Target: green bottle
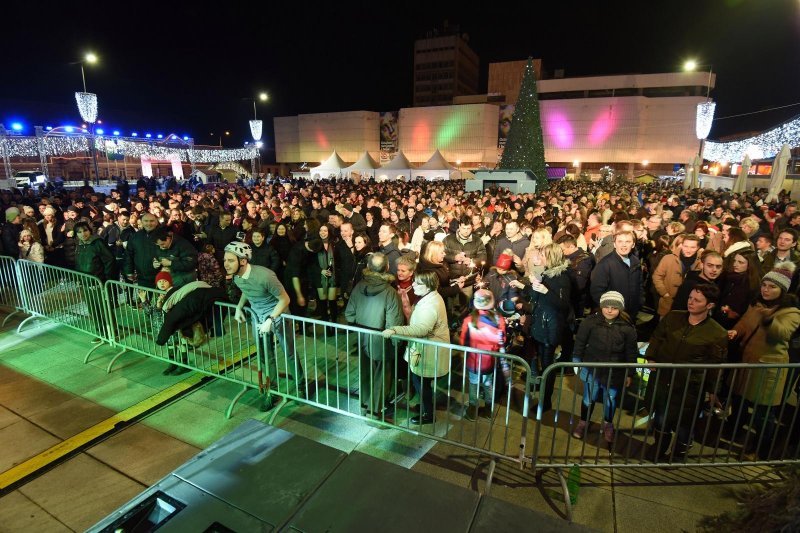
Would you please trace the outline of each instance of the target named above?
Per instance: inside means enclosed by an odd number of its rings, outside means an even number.
[[[579,466],[575,463],[570,469],[567,480],[567,486],[569,494],[570,502],[573,506],[577,503],[580,487],[581,475]]]

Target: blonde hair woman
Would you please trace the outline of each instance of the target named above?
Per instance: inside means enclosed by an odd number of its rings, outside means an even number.
[[[540,275],[544,268],[536,257],[544,247],[553,243],[552,236],[549,229],[545,228],[538,228],[531,234],[530,245],[526,250],[524,256],[518,265],[523,268],[525,276],[529,277],[533,274]]]

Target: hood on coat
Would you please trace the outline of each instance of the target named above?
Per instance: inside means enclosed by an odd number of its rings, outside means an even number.
[[[101,238],[96,235],[91,235],[89,239],[87,239],[89,240],[84,242],[79,239],[76,238],[76,242],[77,242],[79,246],[85,246],[90,245],[95,241],[100,239]]]
[[[378,273],[365,269],[363,279],[362,279],[364,286],[362,290],[364,296],[369,297],[375,296],[384,292],[387,290],[394,290],[390,284],[395,278],[394,276],[388,273]]]
[[[560,274],[565,273],[569,266],[569,261],[565,261],[561,264],[553,267],[549,269],[547,269],[542,272],[542,276],[545,277],[553,278],[560,275]]]

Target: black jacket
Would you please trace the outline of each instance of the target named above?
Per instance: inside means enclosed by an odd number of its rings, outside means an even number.
[[[356,265],[355,249],[351,248],[341,239],[335,244],[334,251],[334,261],[336,265],[335,273],[336,277],[337,285],[344,292],[349,294],[352,290],[355,273]]]
[[[126,276],[137,275],[137,283],[146,287],[155,287],[155,277],[158,271],[153,265],[153,259],[157,257],[159,249],[152,237],[153,232],[148,232],[140,230],[130,237],[126,250],[123,272]]]
[[[638,355],[637,336],[635,328],[631,323],[620,316],[610,323],[605,318],[602,313],[598,312],[585,318],[581,323],[576,336],[573,354],[574,359],[581,362],[624,363],[635,363]],[[608,369],[589,368],[589,372],[601,385],[606,386],[608,377]],[[611,387],[621,388],[625,375],[625,369],[616,368],[611,375]],[[632,375],[630,368],[627,375]]]
[[[432,263],[421,257],[417,267],[418,272],[432,271],[436,273],[439,280],[438,293],[444,298],[457,295],[460,291],[460,288],[456,285],[450,285],[450,276],[447,263],[437,264]]]
[[[251,245],[252,255],[251,264],[261,266],[270,269],[280,275],[282,268],[282,261],[277,251],[265,242],[260,246]]]
[[[525,296],[529,301],[532,308],[531,335],[535,341],[555,347],[560,343],[567,329],[568,321],[571,314],[570,297],[571,283],[567,274],[568,264],[565,260],[564,264],[545,270],[542,274],[542,284],[548,289],[547,293],[541,293],[535,290],[530,286],[525,286]]]
[[[487,260],[487,254],[486,249],[481,239],[472,234],[466,243],[461,243],[456,233],[446,236],[443,242],[445,249],[445,260],[448,264],[451,278],[452,279],[468,275],[470,271],[469,265],[455,262],[455,256],[462,252],[477,265],[480,263],[484,266]]]
[[[629,254],[630,268],[625,264],[619,254],[613,251],[597,263],[592,272],[591,279],[590,293],[594,303],[598,305],[601,295],[608,291],[616,291],[621,293],[625,300],[625,310],[634,322],[643,302],[642,273],[639,258],[633,254]]]
[[[19,236],[22,229],[22,224],[14,224],[10,222],[6,222],[2,228],[2,247],[5,254],[11,257],[15,260],[19,258]]]

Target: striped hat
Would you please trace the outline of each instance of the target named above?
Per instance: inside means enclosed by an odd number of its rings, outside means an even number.
[[[607,291],[601,295],[600,300],[600,307],[612,307],[620,310],[624,310],[625,306],[624,296],[620,293],[616,291]]]
[[[790,261],[781,261],[783,262],[776,263],[772,270],[763,277],[761,281],[770,281],[782,288],[783,292],[788,292],[795,269],[795,265]]]

